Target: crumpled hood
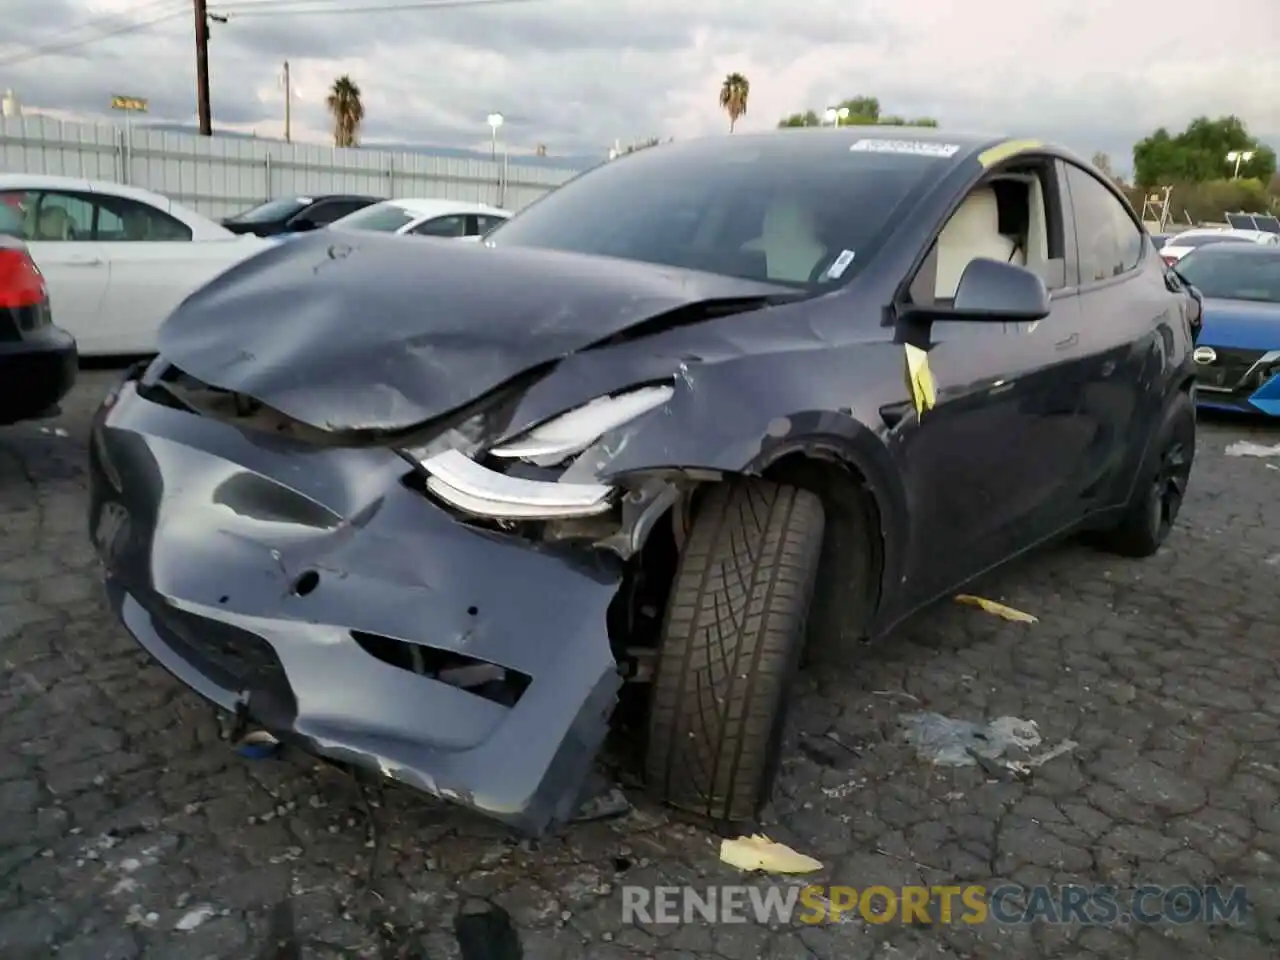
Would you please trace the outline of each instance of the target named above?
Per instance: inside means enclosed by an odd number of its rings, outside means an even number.
[[[1197,342],[1202,345],[1249,350],[1263,350],[1280,349],[1280,304],[1231,299],[1205,298],[1203,302],[1203,330]]]
[[[634,262],[540,250],[374,234],[342,236],[322,230],[274,247],[234,267],[186,299],[159,329],[158,348],[162,357],[203,382],[252,397],[302,422],[327,430],[401,430],[449,413],[532,368],[564,356],[671,311],[709,301],[795,294],[785,287]]]

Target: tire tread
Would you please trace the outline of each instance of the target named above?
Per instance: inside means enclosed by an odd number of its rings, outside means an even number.
[[[652,692],[646,771],[650,787],[671,805],[720,821],[753,818],[770,790],[780,725],[784,719],[786,698],[804,640],[806,621],[816,582],[824,522],[822,502],[814,493],[756,480],[716,486],[707,495],[681,555],[665,617],[662,649]]]

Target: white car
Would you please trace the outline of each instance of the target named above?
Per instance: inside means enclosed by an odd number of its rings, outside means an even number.
[[[378,232],[452,238],[470,238],[482,236],[510,217],[511,211],[474,202],[420,198],[404,198],[379,202],[334,221],[328,229]]]
[[[1225,228],[1200,228],[1188,230],[1170,237],[1160,251],[1162,259],[1168,264],[1173,264],[1193,250],[1203,246],[1225,242],[1249,242],[1264,245],[1274,245],[1280,242],[1280,235],[1260,230]]]
[[[26,240],[32,257],[44,274],[56,322],[75,337],[82,357],[154,353],[158,326],[183,299],[232,265],[270,247],[267,241],[253,236],[237,236],[211,220],[150,191],[109,182],[31,174],[0,174],[0,231]]]

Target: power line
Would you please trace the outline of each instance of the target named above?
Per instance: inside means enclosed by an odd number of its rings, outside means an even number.
[[[145,30],[187,13],[187,8],[184,2],[179,7],[143,20],[136,20],[108,29],[98,31],[74,40],[58,42],[32,48],[8,58],[0,59],[0,67],[9,67],[45,56],[59,54],[115,37]],[[148,4],[150,8],[172,6],[173,0],[165,0],[165,2]],[[114,21],[118,22],[118,17],[104,18],[104,22]]]
[[[317,15],[321,16],[459,8],[468,8],[541,2],[545,0],[411,0],[404,2],[372,5],[340,6],[350,0],[261,0],[255,3],[250,2],[218,4],[216,9],[233,20],[245,17],[275,17]]]

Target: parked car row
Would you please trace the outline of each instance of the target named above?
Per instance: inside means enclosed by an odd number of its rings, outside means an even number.
[[[470,202],[419,199],[383,201],[370,197],[296,197],[274,200],[219,224],[154,192],[113,183],[52,176],[0,173],[0,232],[24,241],[43,274],[58,321],[75,337],[81,356],[138,355],[154,352],[159,325],[187,296],[235,264],[263,252],[291,231],[309,231],[329,226],[346,230],[374,230],[426,236],[468,237],[484,233],[511,215],[507,211]]]
[[[1251,243],[1263,246],[1280,246],[1280,234],[1261,230],[1226,227],[1224,228],[1193,228],[1174,235],[1165,235],[1160,238],[1163,242],[1158,244],[1162,259],[1169,265],[1175,264],[1183,257],[1193,250],[1206,246],[1224,243]]]

